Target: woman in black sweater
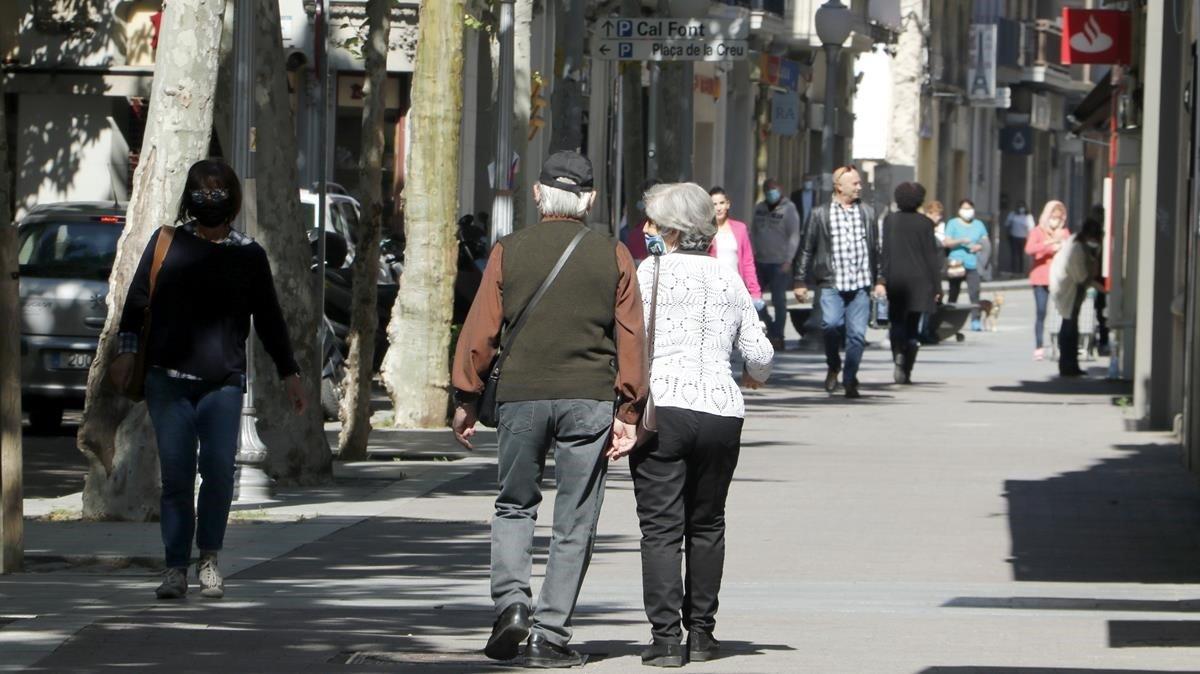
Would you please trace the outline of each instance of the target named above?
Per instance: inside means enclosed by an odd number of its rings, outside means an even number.
[[[905,182],[896,187],[893,197],[900,211],[889,215],[884,221],[882,239],[881,274],[886,280],[890,322],[890,338],[894,364],[894,379],[896,383],[910,384],[912,371],[919,348],[919,328],[922,314],[932,314],[941,289],[942,252],[934,233],[934,222],[917,211],[923,202],[926,194],[924,187],[914,182]]]
[[[261,342],[273,360],[297,415],[306,409],[306,400],[265,251],[259,244],[231,227],[241,207],[241,187],[234,171],[218,161],[200,161],[189,170],[175,227],[162,227],[150,238],[131,283],[119,328],[119,354],[109,369],[115,385],[125,391],[133,375],[136,352],[146,349],[145,398],[157,440],[162,481],[161,524],[167,570],[156,594],[161,600],[185,596],[193,533],[200,553],[197,571],[202,597],[223,597],[223,580],[217,565],[217,552],[221,550],[233,494],[236,451],[246,373],[246,349],[251,319]],[[167,236],[166,249],[156,274],[151,274],[160,237]],[[152,318],[146,343],[140,343],[146,307],[150,305]],[[202,481],[197,508],[193,498],[198,459]]]

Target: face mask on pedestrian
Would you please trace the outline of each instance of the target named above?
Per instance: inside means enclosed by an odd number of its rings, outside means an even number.
[[[220,227],[230,223],[233,219],[232,206],[227,189],[211,189],[209,190],[192,190],[187,194],[188,204],[188,211],[200,226],[212,228]]]
[[[645,202],[641,200],[638,200],[635,205],[638,212],[645,213]]]
[[[773,188],[768,190],[767,189],[765,196],[768,204],[774,205],[780,202],[782,198],[782,192],[778,189]]]
[[[667,246],[662,236],[657,234],[644,234],[647,251],[652,255],[657,256],[661,256],[667,254]]]
[[[961,219],[965,221],[969,222],[973,220],[975,216],[975,211],[973,208],[965,207],[959,210],[958,214]]]

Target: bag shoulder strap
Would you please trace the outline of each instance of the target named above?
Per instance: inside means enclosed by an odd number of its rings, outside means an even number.
[[[506,359],[514,341],[534,309],[552,284],[578,245],[590,230],[585,225],[570,242],[536,292],[523,309],[501,345],[501,350],[493,372],[498,372]]]
[[[653,364],[656,330],[656,317],[657,299],[659,287],[659,280],[661,256],[655,256],[654,261],[654,279],[652,288],[650,312],[648,323],[647,350],[648,350],[647,369],[651,369]]]
[[[150,274],[149,287],[149,299],[152,300],[156,286],[157,278],[175,234],[175,227],[171,226],[162,226],[160,230],[154,253]]]

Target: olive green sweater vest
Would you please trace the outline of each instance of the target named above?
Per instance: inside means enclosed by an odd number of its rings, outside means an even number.
[[[522,328],[503,368],[497,398],[500,402],[573,399],[615,400],[616,352],[614,339],[615,301],[620,272],[617,265],[615,241],[594,231],[584,237]],[[503,305],[505,327],[513,324],[583,224],[571,221],[542,221],[502,239]]]

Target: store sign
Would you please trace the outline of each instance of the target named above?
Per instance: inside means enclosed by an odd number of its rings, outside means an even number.
[[[710,96],[715,100],[719,100],[721,95],[721,82],[719,77],[714,76],[694,75],[694,92]]]
[[[772,94],[771,105],[771,133],[783,136],[795,136],[799,130],[800,106],[799,96],[793,92],[785,92],[777,91]]]
[[[1023,155],[1029,155],[1033,153],[1033,129],[1029,126],[1011,126],[1000,129],[1000,150],[1006,154]]]
[[[1131,19],[1128,12],[1113,10],[1091,10],[1065,8],[1062,15],[1063,37],[1061,41],[1061,60],[1063,64],[1104,64],[1117,65],[1130,63],[1131,41]]]
[[[793,91],[799,91],[802,77],[802,63],[777,56],[763,54],[759,65],[763,83],[772,86],[780,87]]]
[[[973,24],[970,28],[970,42],[968,68],[968,98],[974,100],[995,100],[997,96],[996,85],[996,40],[997,28],[996,24]]]

